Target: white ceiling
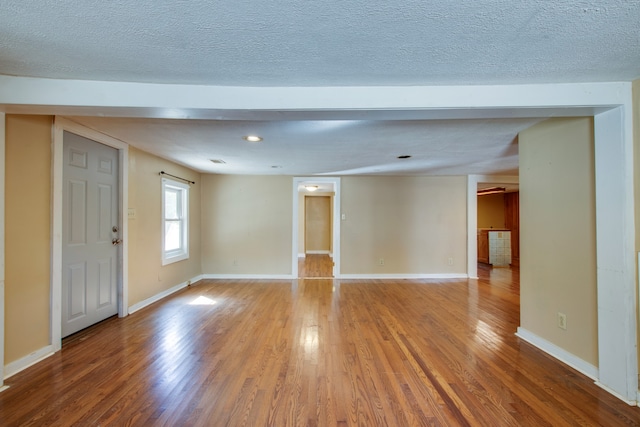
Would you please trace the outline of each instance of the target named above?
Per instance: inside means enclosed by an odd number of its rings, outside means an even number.
[[[409,175],[414,174],[450,175],[499,173],[504,175],[517,174],[518,164],[518,149],[514,136],[522,129],[534,124],[538,119],[521,119],[378,121],[315,121],[309,120],[287,121],[222,121],[79,117],[74,116],[73,120],[127,142],[145,151],[169,158],[200,171],[228,174],[344,175],[365,174]],[[241,137],[248,134],[257,134],[264,138],[261,143],[249,143]],[[210,160],[223,160],[225,164],[215,164]],[[410,159],[397,159],[403,155],[412,155]]]
[[[194,84],[237,87],[474,85],[616,81],[630,81],[640,77],[640,2],[624,0],[587,0],[525,1],[501,0],[465,2],[410,0],[395,3],[370,0],[310,2],[225,0],[219,1],[136,0],[65,2],[57,0],[0,0],[0,74],[60,79]],[[509,174],[517,172],[517,132],[540,120],[536,118],[489,118],[469,120],[383,120],[349,116],[340,120],[309,117],[295,120],[275,112],[267,120],[170,120],[139,118],[78,116],[73,119],[141,148],[203,172],[300,175],[327,174]],[[241,138],[253,132],[265,138],[261,144],[249,144]],[[224,159],[225,165],[212,164],[209,159]],[[414,156],[406,161],[396,157],[405,154]]]

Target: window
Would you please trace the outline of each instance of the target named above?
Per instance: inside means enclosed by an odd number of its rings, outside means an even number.
[[[162,178],[162,213],[163,217],[162,240],[163,244],[162,253],[162,265],[165,265],[189,258],[188,239],[188,198],[189,186],[185,184],[171,180]]]

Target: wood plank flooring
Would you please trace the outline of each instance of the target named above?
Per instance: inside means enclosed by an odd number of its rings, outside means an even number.
[[[303,258],[298,258],[298,278],[329,278],[333,277],[333,260],[329,255],[321,254],[308,254]]]
[[[275,281],[226,280],[201,282],[124,319],[112,318],[65,340],[62,351],[40,363],[6,380],[10,388],[0,394],[0,425],[5,426],[391,426],[501,426],[640,425],[640,408],[630,407],[594,385],[592,381],[514,336],[519,320],[519,287],[517,270],[480,268],[481,280],[309,280]]]

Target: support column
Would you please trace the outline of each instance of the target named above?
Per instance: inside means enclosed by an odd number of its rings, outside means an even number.
[[[632,117],[630,107],[621,106],[594,116],[596,211],[598,322],[599,375],[597,384],[630,403],[637,401],[638,381],[636,322],[636,282],[634,205]]]

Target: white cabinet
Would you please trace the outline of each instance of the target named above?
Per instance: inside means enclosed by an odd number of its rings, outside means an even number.
[[[511,231],[488,231],[489,243],[489,263],[495,267],[505,267],[511,264]]]

